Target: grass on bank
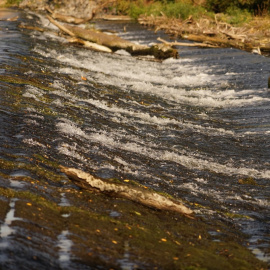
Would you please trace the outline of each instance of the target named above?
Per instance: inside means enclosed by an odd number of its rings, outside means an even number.
[[[239,0],[230,0],[226,1],[216,0],[121,0],[109,1],[103,0],[105,5],[107,2],[106,8],[109,12],[124,15],[128,15],[137,20],[142,15],[151,16],[149,15],[158,16],[164,15],[169,18],[175,18],[185,20],[191,16],[195,20],[203,16],[205,16],[214,19],[216,13],[219,12],[219,20],[235,26],[240,26],[251,21],[255,18],[255,15],[261,15],[258,17],[269,17],[270,13],[270,4],[269,0],[251,0],[247,1]],[[19,5],[22,0],[6,0],[6,6]]]
[[[126,14],[130,16],[135,19],[142,15],[151,16],[149,15],[158,16],[164,15],[169,18],[175,18],[185,20],[191,16],[195,20],[203,16],[205,16],[214,19],[216,13],[215,12],[216,9],[214,5],[210,5],[207,3],[212,1],[210,0],[202,1],[202,4],[198,5],[193,4],[197,1],[185,0],[163,0],[159,1],[137,0],[118,0],[113,4],[112,8],[115,9],[118,14]],[[231,25],[240,26],[251,21],[258,13],[257,9],[248,8],[235,4],[236,5],[231,4],[219,14],[220,20]],[[265,10],[260,9],[260,13],[265,16],[269,16],[269,8],[268,6],[263,9]]]
[[[132,18],[137,19],[141,15],[151,15],[156,16],[165,15],[170,18],[176,18],[186,20],[191,14],[195,19],[208,12],[203,7],[199,6],[194,6],[191,2],[187,1],[150,1],[152,2],[141,0],[130,0],[128,1],[122,0],[116,2],[114,8],[116,8],[117,13],[130,15]]]

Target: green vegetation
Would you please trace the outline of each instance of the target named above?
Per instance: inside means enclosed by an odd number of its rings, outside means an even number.
[[[267,0],[229,0],[225,1],[221,0],[206,0],[206,1],[205,5],[208,10],[211,10],[215,12],[221,12],[225,13],[229,10],[234,9],[248,10],[247,11],[254,15],[266,15],[270,10],[270,2]]]
[[[165,15],[169,18],[176,18],[184,20],[192,16],[193,20],[205,15],[212,18],[214,13],[223,13],[221,20],[229,24],[238,25],[249,22],[252,18],[252,16],[257,15],[264,16],[269,14],[270,8],[270,2],[266,0],[230,0],[226,1],[218,0],[210,0],[200,1],[202,4],[193,4],[198,1],[184,0],[159,0],[154,1],[140,0],[128,0],[130,1],[118,0],[114,7],[119,14],[127,14],[136,19],[141,15],[151,15],[156,16]]]
[[[191,15],[195,18],[197,18],[206,12],[204,8],[200,6],[195,6],[189,1],[160,1],[148,2],[141,0],[136,1],[132,0],[128,1],[117,1],[116,8],[118,13],[127,14],[136,19],[142,14],[158,16],[163,14],[170,18],[179,18],[185,20]]]
[[[251,21],[252,17],[251,13],[247,10],[246,9],[242,10],[240,8],[234,7],[230,7],[226,10],[225,21],[229,23],[229,24],[236,25],[240,25],[244,23],[249,23],[247,22]]]
[[[22,0],[7,0],[6,3],[7,6],[17,5],[21,3],[19,2],[22,2]]]
[[[147,0],[118,0],[113,2],[109,2],[106,6],[106,9],[111,13],[123,14],[130,15],[133,19],[138,19],[140,15],[148,15],[159,16],[164,15],[169,18],[175,18],[185,20],[192,16],[193,19],[197,19],[204,15],[213,19],[213,14],[222,13],[220,17],[222,21],[234,25],[241,25],[250,22],[253,16],[266,16],[270,14],[270,0],[229,0],[225,1],[221,0]],[[7,6],[17,5],[23,0],[7,0],[6,3]],[[58,1],[51,1],[57,5]]]

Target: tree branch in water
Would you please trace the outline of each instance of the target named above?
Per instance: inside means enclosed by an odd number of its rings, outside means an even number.
[[[193,211],[182,204],[180,201],[167,197],[149,189],[146,189],[138,185],[118,182],[112,180],[106,179],[97,178],[90,174],[84,172],[78,169],[61,166],[61,171],[65,173],[75,184],[85,189],[95,190],[113,196],[122,197],[149,207],[158,209],[163,210],[167,210],[177,212],[185,215],[192,218]]]

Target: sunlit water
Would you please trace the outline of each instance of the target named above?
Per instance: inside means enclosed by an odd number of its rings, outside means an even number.
[[[18,115],[8,110],[4,96],[0,103],[1,141],[13,143],[14,149],[7,149],[0,145],[0,151],[13,151],[18,147],[23,147],[23,153],[16,150],[17,155],[45,149],[49,155],[69,166],[82,168],[86,171],[94,171],[96,175],[107,178],[111,177],[133,179],[157,190],[165,191],[194,204],[194,211],[200,215],[227,220],[249,235],[249,246],[261,260],[269,261],[269,251],[270,215],[269,188],[270,170],[270,92],[267,88],[267,80],[270,73],[270,59],[264,56],[254,55],[234,49],[213,49],[179,48],[180,59],[168,59],[162,62],[144,61],[125,55],[100,53],[68,45],[64,39],[51,34],[28,31],[29,36],[21,33],[16,27],[17,23],[1,22],[0,60],[7,65],[15,65],[21,61],[13,55],[32,56],[40,60],[25,67],[23,75],[31,78],[39,74],[40,80],[54,89],[51,93],[31,85],[24,85],[20,102],[24,108]],[[153,42],[158,36],[132,23],[99,23],[99,27],[119,31],[124,38],[146,44]],[[59,238],[61,268],[70,263],[69,251],[72,245],[68,237],[68,231],[63,230]],[[20,172],[13,172],[11,185],[17,186],[16,177],[20,176]],[[43,17],[39,17],[42,26],[49,26],[49,22]],[[60,205],[69,205],[63,192]],[[254,184],[240,184],[251,177]],[[122,32],[125,24],[127,32]],[[28,20],[34,19],[33,14]],[[0,74],[6,72],[0,69]],[[128,263],[125,269],[130,269]]]

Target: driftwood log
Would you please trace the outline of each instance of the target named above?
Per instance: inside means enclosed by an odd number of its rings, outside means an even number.
[[[72,37],[67,40],[71,43],[80,44],[86,47],[87,48],[98,51],[103,52],[111,53],[113,51],[109,48],[95,43],[89,41],[80,39],[75,37]]]
[[[155,17],[153,16],[141,16],[139,19],[139,23],[144,25],[153,26],[156,31],[162,30],[175,38],[179,38],[211,45],[218,47],[232,47],[250,52],[269,55],[270,49],[269,26],[269,20],[255,19],[252,23],[237,27],[224,22],[220,16],[216,14],[214,20],[209,18],[210,17],[203,16],[199,19],[194,20],[190,18],[186,20],[176,19],[171,19],[162,14],[162,16]]]
[[[180,46],[193,47],[210,48],[217,48],[217,46],[209,44],[203,43],[194,43],[178,42],[169,42],[159,37],[158,39],[157,37],[157,40],[167,45],[172,46]]]
[[[65,25],[61,24],[54,20],[51,16],[47,16],[50,22],[57,26],[61,30],[71,36],[94,43],[107,47],[114,51],[121,49],[128,51],[132,55],[154,55],[158,59],[164,59],[172,57],[174,58],[178,58],[178,54],[177,50],[171,48],[171,46],[163,44],[157,44],[150,47],[146,45],[137,44],[121,38],[121,37],[114,35],[109,35],[105,33],[95,31],[95,30],[84,29],[77,26],[73,26],[65,24]]]
[[[180,201],[166,197],[152,190],[146,189],[138,185],[126,183],[117,182],[112,180],[97,178],[92,175],[75,168],[69,168],[61,166],[61,171],[67,175],[69,179],[75,182],[75,184],[85,189],[98,191],[113,196],[125,198],[149,207],[158,209],[163,210],[167,210],[177,212],[185,215],[191,218],[193,211],[182,204]]]

